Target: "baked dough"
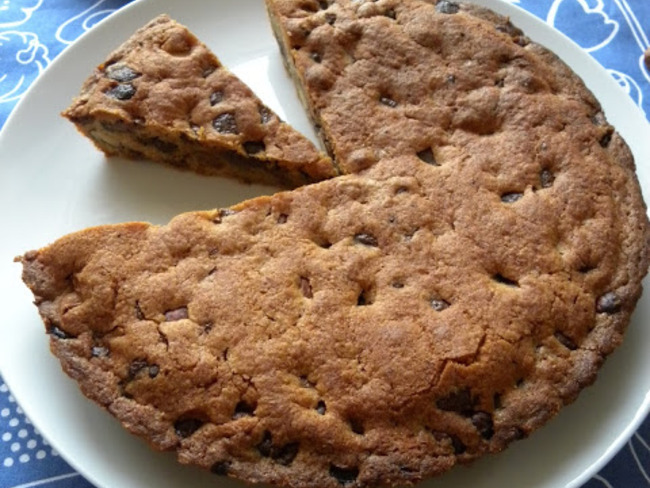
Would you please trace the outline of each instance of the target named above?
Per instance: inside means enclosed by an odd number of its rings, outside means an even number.
[[[216,56],[186,28],[165,15],[161,15],[140,29],[105,60],[84,83],[80,93],[62,114],[70,120],[107,155],[162,162],[206,175],[230,176],[245,182],[266,183],[290,188],[336,176],[338,172],[331,159],[319,150],[307,139],[283,121],[269,108],[238,78],[219,62]]]
[[[532,43],[503,18],[474,7],[443,1],[268,1],[273,19],[309,108],[346,175],[238,204],[231,208],[182,214],[164,226],[130,223],[85,229],[19,258],[50,337],[52,351],[83,392],[157,449],[178,451],[178,460],[250,482],[264,482],[293,488],[368,487],[410,484],[501,449],[539,428],[594,381],[604,359],[621,343],[648,267],[649,226],[630,151],[579,79],[551,53]]]

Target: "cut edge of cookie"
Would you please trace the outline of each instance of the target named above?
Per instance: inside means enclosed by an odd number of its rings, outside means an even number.
[[[337,176],[339,172],[334,162],[260,100],[246,84],[224,66],[210,49],[185,27],[166,15],[160,15],[138,30],[102,62],[84,83],[80,93],[61,115],[69,120],[106,155],[138,160],[150,160],[205,175],[231,177],[246,183],[260,183],[292,188]]]

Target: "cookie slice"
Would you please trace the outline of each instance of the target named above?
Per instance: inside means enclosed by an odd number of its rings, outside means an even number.
[[[63,114],[108,155],[159,161],[207,175],[231,176],[246,182],[254,182],[293,187],[335,176],[337,171],[331,160],[260,101],[246,85],[220,63],[216,56],[185,27],[164,15],[155,19],[139,30],[101,64],[84,84],[80,94]]]

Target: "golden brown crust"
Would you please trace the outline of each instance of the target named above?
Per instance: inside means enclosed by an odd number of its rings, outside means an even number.
[[[68,118],[106,154],[165,162],[203,174],[232,176],[250,182],[272,183],[292,187],[336,176],[337,171],[330,159],[314,147],[312,143],[284,122],[257,98],[247,86],[219,62],[212,52],[183,26],[163,14],[140,29],[101,64],[84,84],[80,94],[63,114]]]
[[[492,135],[524,132],[541,142],[549,131],[556,131],[566,124],[578,125],[585,137],[597,140],[611,134],[612,128],[606,124],[589,124],[589,119],[599,117],[600,106],[578,77],[552,53],[529,40],[505,18],[473,6],[446,2],[382,0],[376,2],[344,0],[333,2],[310,0],[268,0],[267,4],[274,29],[289,67],[326,144],[344,172],[358,172],[385,157],[424,151],[443,152],[448,148],[461,147],[468,141]]]
[[[46,248],[23,255],[24,281],[33,291],[55,353],[86,394],[156,448],[177,450],[180,461],[246,480],[296,488],[373,487],[413,483],[503,448],[542,426],[593,381],[602,362],[619,345],[638,298],[649,261],[650,229],[629,149],[604,118],[596,101],[567,67],[545,49],[530,43],[501,17],[473,7],[423,1],[333,2],[266,0],[280,34],[298,29],[333,12],[336,16],[327,47],[337,53],[355,32],[354,57],[373,48],[369,39],[393,53],[416,49],[439,32],[436,47],[464,31],[440,66],[428,58],[427,88],[435,89],[435,104],[408,105],[408,97],[418,95],[418,84],[392,85],[396,73],[418,68],[395,56],[405,70],[393,69],[380,48],[369,58],[376,66],[347,67],[329,90],[305,89],[344,170],[354,173],[267,197],[250,200],[228,209],[183,214],[161,227],[138,223],[99,227],[66,236]],[[350,108],[376,98],[378,81],[386,79],[396,106],[382,102],[358,113]],[[365,93],[354,91],[350,81],[365,75],[370,81]],[[303,45],[322,42],[315,27]],[[334,110],[348,110],[349,123],[336,118]],[[359,117],[384,114],[382,125]],[[471,64],[466,57],[480,40],[484,50],[474,53]],[[335,93],[342,88],[351,90],[346,104]],[[353,145],[355,137],[364,142],[365,154]],[[319,66],[337,62],[324,55]],[[439,28],[423,30],[423,19]],[[401,155],[374,157],[398,149]],[[300,75],[301,47],[295,57]]]
[[[481,156],[440,167],[429,166],[413,157],[381,161],[364,176],[352,175],[249,201],[228,210],[183,214],[164,227],[135,224],[102,227],[67,236],[47,248],[23,257],[25,283],[32,289],[51,336],[52,349],[85,392],[158,449],[177,449],[180,460],[246,479],[292,486],[373,486],[416,481],[505,446],[537,429],[594,380],[602,360],[618,345],[640,292],[640,281],[647,267],[647,222],[636,188],[625,167],[593,162],[589,172],[571,163],[556,173],[552,186],[530,186],[521,199],[509,203],[489,189],[490,175],[474,172]]]

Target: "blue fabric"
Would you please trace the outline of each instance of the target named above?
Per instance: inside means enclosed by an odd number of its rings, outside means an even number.
[[[643,53],[650,45],[650,0],[503,0],[524,8],[572,38],[602,64],[646,115],[650,117],[650,73],[642,64]],[[4,124],[12,109],[28,87],[53,59],[82,33],[128,1],[124,0],[0,0],[0,128]],[[92,488],[91,484],[78,475],[42,438],[24,415],[0,377],[0,488],[15,488],[31,486],[51,488]],[[611,462],[582,488],[631,488],[650,487],[650,420],[646,419],[643,425]]]

